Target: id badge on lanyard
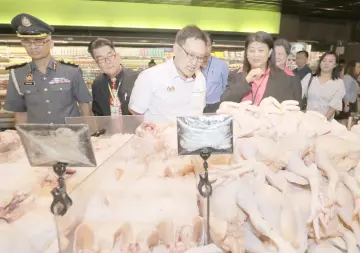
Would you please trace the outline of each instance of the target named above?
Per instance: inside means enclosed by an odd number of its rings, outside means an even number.
[[[121,86],[121,82],[119,82],[117,90],[114,93],[113,91],[110,87],[109,83],[108,86],[111,98],[112,98],[113,104],[110,105],[110,111],[112,116],[115,115],[120,115],[122,114],[121,103],[119,97],[118,99],[118,94],[120,86]]]
[[[256,103],[255,102],[257,98],[258,92],[262,85],[264,85],[265,76],[263,76],[261,81],[256,90],[255,94],[253,94],[253,87],[251,92],[252,98],[252,104],[256,104]],[[256,105],[259,105],[259,102],[258,104]]]
[[[111,115],[113,116],[114,115],[120,115],[122,114],[121,105],[117,106],[110,106]]]

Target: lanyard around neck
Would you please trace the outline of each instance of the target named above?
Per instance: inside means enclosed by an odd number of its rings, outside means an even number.
[[[119,91],[119,89],[121,85],[121,81],[119,81],[118,86],[116,92],[116,96],[113,94],[113,89],[111,88],[109,82],[108,84],[108,88],[111,96],[114,102],[115,100],[116,102],[116,97],[118,93]]]
[[[265,74],[262,78],[262,79],[259,86],[257,88],[255,94],[253,94],[253,87],[251,87],[252,103],[253,104],[255,104],[255,101],[259,90],[262,85],[264,85],[264,83],[266,75]]]

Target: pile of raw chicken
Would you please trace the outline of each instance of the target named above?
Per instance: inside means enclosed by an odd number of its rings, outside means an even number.
[[[21,144],[20,138],[16,131],[8,130],[0,133],[0,252],[13,253],[18,253],[22,252],[33,253],[43,252],[57,239],[57,231],[53,216],[49,209],[53,199],[50,193],[51,189],[57,185],[57,177],[51,168],[41,167],[31,167]],[[102,163],[130,139],[132,135],[115,134],[109,138],[92,138],[93,147],[98,163]],[[90,174],[96,169],[94,168],[69,168],[65,176],[68,192],[70,192],[79,185]]]
[[[300,112],[296,101],[286,101],[281,104],[272,98],[266,98],[257,108],[247,102],[238,104],[226,102],[222,103],[217,113],[222,114],[232,114],[234,118],[234,155],[227,157],[214,157],[210,171],[212,179],[216,180],[213,186],[214,190],[211,200],[211,232],[213,241],[223,249],[235,253],[239,252],[262,253],[270,252],[289,253],[338,253],[345,252],[350,253],[359,252],[360,224],[359,210],[360,200],[360,146],[359,125],[354,126],[351,132],[334,120],[330,122],[323,116],[315,112]],[[240,229],[243,233],[235,233]],[[233,228],[237,223],[238,229]]]
[[[213,184],[213,192],[210,202],[210,239],[218,248],[218,252],[201,246],[205,238],[206,201],[200,197],[196,187],[203,172],[203,160],[197,156],[177,156],[176,125],[157,126],[145,124],[138,128],[135,137],[112,159],[104,165],[103,180],[99,182],[98,193],[91,197],[75,231],[70,233],[71,248],[66,252],[80,252],[85,249],[91,252],[198,252],[301,253],[326,253],[359,252],[359,125],[349,131],[335,121],[328,122],[324,116],[314,112],[301,113],[296,101],[286,101],[281,104],[272,98],[267,98],[258,107],[245,103],[223,103],[217,113],[234,115],[234,155],[214,155],[209,160],[210,179]]]
[[[159,125],[142,124],[136,131],[134,136],[119,150],[120,144],[110,152],[107,148],[100,145],[99,139],[94,139],[94,148],[98,159],[114,154],[95,171],[92,177],[82,183],[72,196],[75,203],[71,210],[62,218],[60,232],[62,252],[161,253],[229,252],[236,253],[353,253],[360,252],[359,238],[360,224],[359,216],[360,194],[360,144],[359,125],[355,125],[350,131],[335,121],[327,121],[325,117],[315,112],[300,113],[297,101],[278,102],[272,98],[266,98],[258,107],[247,103],[222,102],[217,114],[233,114],[234,142],[234,153],[230,155],[212,155],[208,161],[210,178],[213,190],[210,200],[210,239],[205,234],[206,202],[199,194],[197,187],[199,176],[204,173],[203,160],[197,156],[177,156],[177,130],[175,124]],[[32,212],[33,217],[17,219],[23,226],[17,226],[7,238],[16,234],[30,235],[28,226],[32,226],[33,233],[24,240],[22,251],[2,247],[7,239],[0,239],[0,252],[42,252],[51,235],[56,233],[55,227],[43,219],[51,217],[48,201],[40,213],[42,220]],[[88,194],[90,198],[76,199],[76,192]],[[216,249],[203,246],[206,239],[216,245]],[[4,231],[5,224],[0,223],[0,231]],[[105,145],[115,145],[108,141]],[[24,199],[28,195],[18,195]],[[13,170],[19,169],[17,163]],[[14,186],[7,191],[14,191]]]

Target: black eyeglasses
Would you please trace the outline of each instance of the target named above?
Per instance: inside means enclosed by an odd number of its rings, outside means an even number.
[[[22,45],[26,47],[28,47],[32,45],[33,43],[36,46],[43,46],[51,40],[49,39],[45,39],[47,40],[41,39],[30,40],[26,39],[22,39],[21,42]]]
[[[183,50],[186,54],[187,61],[188,60],[190,61],[197,60],[198,63],[203,63],[206,57],[200,57],[195,55],[195,54],[187,52],[181,45],[179,45]]]
[[[99,64],[104,64],[106,62],[110,62],[114,60],[116,56],[115,52],[114,54],[108,55],[108,57],[104,57],[96,59],[96,62]]]

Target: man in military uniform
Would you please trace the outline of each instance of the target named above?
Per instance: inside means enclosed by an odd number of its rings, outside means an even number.
[[[27,123],[56,124],[64,124],[66,117],[91,116],[91,107],[92,97],[84,81],[81,69],[76,65],[71,64],[56,60],[51,56],[50,51],[54,44],[51,38],[51,34],[55,29],[39,19],[28,14],[19,14],[12,20],[11,25],[17,32],[17,36],[21,38],[21,42],[28,54],[33,60],[29,63],[24,63],[19,65],[7,67],[10,71],[8,87],[4,109],[8,111],[16,112],[16,122],[20,123],[18,116],[26,112]]]

